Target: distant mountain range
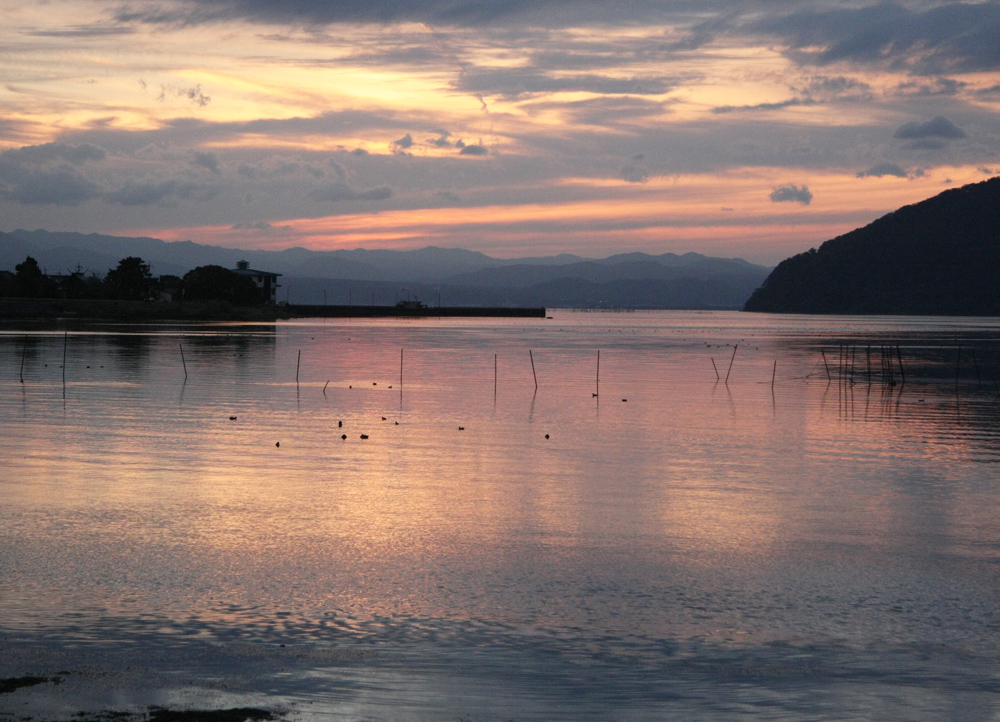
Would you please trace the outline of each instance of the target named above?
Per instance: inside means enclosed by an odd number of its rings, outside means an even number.
[[[795,313],[961,315],[1000,316],[1000,177],[946,191],[925,201],[899,209],[861,228],[823,243],[818,250],[814,249],[782,261],[744,306],[747,311]]]
[[[11,269],[31,254],[48,273],[64,273],[78,268],[102,275],[126,256],[139,256],[149,263],[154,275],[182,275],[196,266],[213,264],[235,269],[236,260],[248,260],[252,267],[283,274],[279,299],[301,304],[392,303],[407,297],[418,298],[429,304],[603,308],[739,309],[771,269],[741,260],[710,257],[694,253],[653,255],[638,253],[619,254],[602,259],[589,259],[571,254],[500,260],[475,251],[429,247],[413,251],[363,250],[313,251],[299,247],[276,251],[239,250],[194,243],[64,232],[18,230],[0,234],[0,269]]]

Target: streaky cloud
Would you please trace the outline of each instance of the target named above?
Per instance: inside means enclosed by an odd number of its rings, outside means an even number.
[[[790,107],[816,105],[819,101],[807,98],[793,98],[784,101],[769,103],[762,103],[753,105],[735,106],[729,105],[712,108],[712,113],[717,114],[723,114],[744,111],[768,111],[779,110]]]
[[[354,188],[344,183],[334,183],[313,190],[309,195],[312,200],[320,202],[365,201],[385,200],[391,198],[393,192],[387,185],[361,191]]]
[[[921,10],[912,10],[897,3],[889,3],[847,8],[805,6],[778,17],[768,14],[745,25],[744,30],[785,39],[789,46],[788,55],[801,64],[827,65],[840,62],[883,66],[916,73],[970,72],[992,70],[1000,67],[1000,2],[969,3],[951,2]]]

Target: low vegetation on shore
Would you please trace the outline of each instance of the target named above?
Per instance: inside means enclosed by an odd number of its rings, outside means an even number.
[[[49,275],[44,273],[35,259],[29,256],[11,272],[0,272],[0,318],[44,318],[71,317],[116,320],[273,320],[291,316],[288,312],[271,304],[252,279],[217,265],[199,266],[181,277],[173,275],[152,276],[149,265],[141,258],[130,256],[123,259],[103,276],[79,271],[67,274]]]

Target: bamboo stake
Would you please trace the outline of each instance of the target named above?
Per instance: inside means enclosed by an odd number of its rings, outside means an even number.
[[[328,380],[324,386],[323,389],[323,393],[325,397],[326,394],[326,390],[330,382],[330,380]]]
[[[65,385],[66,373],[67,348],[68,346],[68,332],[64,332],[64,349],[62,369],[63,385]]]
[[[775,382],[776,370],[776,360],[775,358],[772,372],[772,376],[771,387],[773,393],[773,391]]]
[[[827,361],[824,349],[821,348],[821,354],[823,358],[825,368],[827,377],[828,377],[828,381],[832,381],[832,379]]]
[[[600,361],[600,349],[597,352],[597,358],[596,381],[596,387],[595,392],[596,390],[595,396],[599,396],[599,383]]]
[[[186,366],[186,362],[183,350],[182,344],[179,344],[180,352],[182,359],[182,363],[186,381],[188,378],[188,374]]]
[[[730,364],[727,372],[727,376],[725,382],[726,385],[728,385],[728,381],[731,371],[732,367],[738,347],[738,342],[734,347],[733,355],[732,355]]]
[[[400,387],[402,390],[403,382],[403,355],[404,351],[401,347],[400,356]]]
[[[529,348],[529,359],[530,357],[535,387],[536,392],[538,387],[537,381],[537,377],[535,371],[535,367],[533,361],[533,356],[531,351]]]
[[[28,337],[25,335],[24,339],[22,351],[22,355],[20,367],[20,381],[23,385],[23,371],[25,360],[27,344]]]
[[[721,378],[718,372],[717,367],[714,361],[714,358],[710,358],[717,377],[717,382],[722,379]]]
[[[494,357],[494,399],[496,399],[497,393],[497,380],[498,376],[497,371],[497,355],[495,352]]]
[[[896,348],[901,378],[901,384],[905,385],[905,373],[901,356],[901,350],[899,344],[897,344]]]
[[[956,386],[959,381],[960,371],[961,357],[962,347],[960,344],[958,347],[958,353],[956,367]]]
[[[866,346],[866,355],[867,375],[868,385],[871,386],[871,363],[870,348],[870,344]]]
[[[301,356],[301,348],[298,352],[296,372],[296,384],[299,385],[299,375]]]

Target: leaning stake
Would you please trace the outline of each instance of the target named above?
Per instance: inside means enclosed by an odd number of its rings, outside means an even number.
[[[901,351],[898,343],[896,348],[897,352],[897,357],[899,364],[901,379],[901,384],[905,385],[905,373],[901,356]]]
[[[824,364],[826,370],[826,374],[828,378],[828,381],[832,381],[832,379],[825,354],[825,350],[821,348],[821,354],[823,358]]]
[[[775,382],[776,368],[776,360],[775,358],[772,374],[772,379],[771,386],[772,390],[773,390]]]
[[[301,356],[301,350],[298,350],[297,364],[296,373],[296,382],[298,386],[299,380],[299,375]]]
[[[538,387],[537,380],[537,376],[535,372],[535,369],[533,361],[533,356],[531,351],[529,348],[529,359],[530,357],[535,387],[536,392]]]
[[[734,347],[734,349],[728,371],[727,372],[727,376],[725,382],[726,385],[728,385],[728,379],[730,375],[732,367],[738,347],[738,342]]]
[[[714,358],[710,358],[717,377],[717,381],[721,380],[721,378],[718,372],[717,367],[714,361]]]
[[[182,344],[179,344],[181,358],[185,376],[186,381],[188,377],[188,373],[186,367],[186,362],[183,350]]]

